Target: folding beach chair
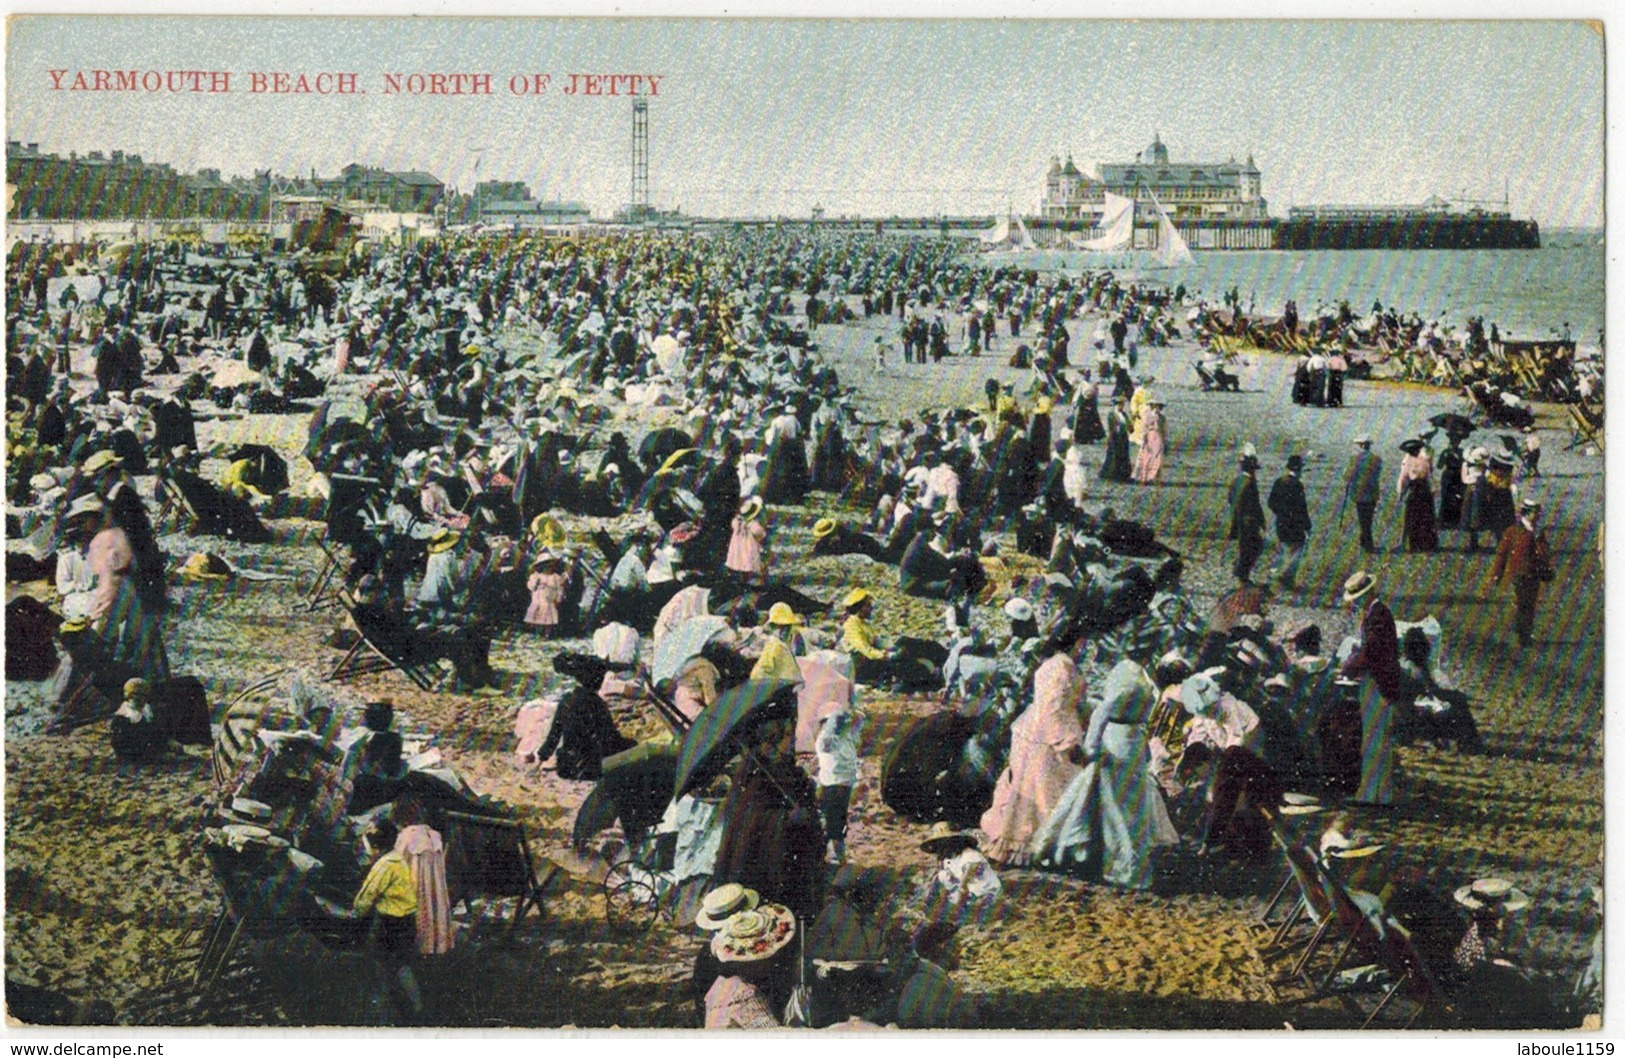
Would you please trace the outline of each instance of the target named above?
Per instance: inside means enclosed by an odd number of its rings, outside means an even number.
[[[154,528],[161,532],[167,524],[175,532],[187,532],[198,520],[197,512],[183,491],[166,474],[160,474],[157,478],[156,490],[160,505]]]
[[[1411,932],[1390,917],[1385,922],[1384,942],[1380,962],[1393,976],[1393,982],[1360,1027],[1369,1029],[1396,996],[1403,993],[1416,1004],[1416,1008],[1400,1027],[1408,1029],[1426,1012],[1431,1009],[1437,1012],[1447,1024],[1456,1018],[1455,1008],[1415,946]]]
[[[377,479],[334,473],[324,517],[325,535],[317,541],[324,555],[324,560],[306,600],[308,610],[315,610],[331,603],[345,601],[339,575],[345,561],[339,548],[352,546],[367,531],[361,516],[369,498],[384,485]]]
[[[1302,954],[1291,970],[1280,980],[1290,980],[1300,975],[1324,938],[1333,920],[1332,898],[1326,893],[1314,855],[1306,848],[1289,842],[1276,830],[1272,829],[1272,836],[1281,850],[1300,895],[1291,910],[1262,949],[1265,959],[1279,958],[1303,946]],[[1301,923],[1314,927],[1309,934],[1289,941],[1292,931]]]
[[[438,674],[437,659],[417,656],[411,646],[414,640],[411,629],[393,629],[380,624],[355,605],[341,598],[341,604],[350,616],[357,634],[357,640],[326,678],[331,682],[341,682],[354,676],[398,669],[423,691],[430,691]]]
[[[504,816],[481,815],[445,809],[436,821],[444,835],[447,858],[447,880],[452,904],[461,901],[471,913],[473,897],[518,898],[508,928],[511,935],[532,908],[542,914],[547,892],[566,872],[550,858],[538,870],[523,827],[517,820]]]

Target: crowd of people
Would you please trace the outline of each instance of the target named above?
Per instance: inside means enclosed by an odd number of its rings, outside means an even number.
[[[511,631],[591,644],[552,659],[568,688],[524,756],[575,782],[602,780],[607,760],[636,747],[605,703],[607,688],[661,702],[677,736],[691,735],[722,694],[755,680],[783,682],[734,728],[710,814],[695,810],[697,791],[676,791],[669,824],[692,857],[710,881],[696,925],[711,937],[695,966],[695,997],[705,1026],[807,1024],[805,944],[842,890],[863,735],[862,695],[941,694],[941,708],[881,747],[886,805],[928,829],[920,848],[941,861],[910,937],[906,983],[879,1002],[826,1005],[816,1021],[930,1027],[975,1025],[975,1008],[952,984],[951,935],[997,910],[1000,871],[1036,868],[1132,891],[1213,880],[1196,859],[1226,862],[1243,884],[1265,877],[1286,795],[1366,811],[1404,800],[1393,747],[1421,741],[1469,754],[1485,751],[1469,702],[1439,663],[1440,631],[1395,623],[1375,573],[1352,570],[1343,590],[1361,633],[1335,646],[1314,625],[1276,627],[1252,575],[1274,515],[1279,584],[1294,586],[1312,529],[1297,455],[1262,494],[1257,452],[1244,449],[1229,496],[1237,589],[1206,619],[1181,587],[1183,563],[1152,529],[1091,500],[1086,451],[1098,445],[1101,482],[1163,483],[1170,428],[1139,349],[1174,338],[1185,292],[1136,287],[1102,271],[1076,278],[967,263],[951,241],[766,232],[470,238],[354,252],[334,260],[208,258],[156,243],[98,257],[93,247],[20,246],[8,259],[9,540],[31,543],[33,571],[51,565],[58,607],[7,651],[48,670],[60,728],[107,720],[120,759],[152,760],[178,698],[166,648],[172,572],[156,529],[163,506],[192,536],[272,549],[290,478],[278,454],[239,449],[209,481],[195,433],[199,410],[308,411],[306,446],[332,571],[331,591],[364,642],[408,672],[450,663],[458,692],[503,695],[491,643]],[[1405,547],[1432,551],[1441,526],[1496,544],[1493,576],[1513,580],[1519,642],[1528,642],[1551,559],[1531,496],[1516,497],[1506,455],[1462,448],[1455,434],[1435,459],[1424,436],[1407,444],[1397,480]],[[1033,372],[1025,387],[990,379],[984,404],[871,423],[810,339],[823,327],[878,318],[914,364],[1011,348],[1010,364]],[[391,967],[445,926],[444,901],[401,858],[440,840],[384,812],[370,832],[377,859],[352,902]],[[1496,885],[1466,886],[1458,946],[1439,941],[1463,988],[1529,995],[1529,979],[1472,976],[1496,955],[1493,909],[1517,910]],[[348,774],[353,815],[396,803],[405,766],[381,713]],[[1436,938],[1453,929],[1425,897],[1473,880],[1361,878],[1361,892],[1409,894],[1383,912]],[[1345,480],[1369,552],[1386,481],[1365,437]],[[942,609],[939,635],[901,635],[887,615],[879,580]],[[825,598],[787,571],[826,556],[863,556],[865,571]],[[1305,363],[1294,400],[1340,405],[1342,367]],[[715,622],[663,677],[637,675],[704,621]],[[200,552],[175,576],[239,575]],[[397,975],[404,1017],[421,1016],[411,975]],[[809,545],[784,529],[796,508],[812,523]]]

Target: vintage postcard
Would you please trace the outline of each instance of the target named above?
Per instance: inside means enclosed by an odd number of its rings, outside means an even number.
[[[13,15],[6,45],[5,1007],[13,1031],[29,1026],[732,1029],[1597,1029],[1602,1017],[1604,478],[1604,26],[1580,21],[822,20],[109,16]]]

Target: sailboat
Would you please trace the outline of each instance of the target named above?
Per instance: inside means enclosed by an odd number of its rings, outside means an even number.
[[[1017,251],[1037,250],[1038,247],[1021,217],[1012,211],[999,219],[992,228],[979,233],[978,237],[985,250],[992,251],[1010,250]]]
[[[1154,192],[1150,192],[1159,217],[1158,260],[1160,266],[1170,268],[1194,263],[1194,257],[1185,241],[1156,197]]]
[[[1106,192],[1100,226],[1104,233],[1093,239],[1084,240],[1068,232],[1067,239],[1080,249],[1096,252],[1122,252],[1132,249],[1135,199]]]

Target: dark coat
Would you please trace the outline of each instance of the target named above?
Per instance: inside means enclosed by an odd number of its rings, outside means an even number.
[[[1395,621],[1389,608],[1379,598],[1368,606],[1361,623],[1361,646],[1343,665],[1342,674],[1350,679],[1370,675],[1385,699],[1395,699],[1400,695],[1401,687],[1399,660],[1399,645]]]
[[[1228,538],[1233,540],[1262,538],[1265,525],[1263,510],[1260,501],[1256,473],[1244,471],[1237,474],[1230,488],[1229,497],[1231,516]]]
[[[1296,474],[1289,472],[1284,474],[1273,483],[1268,500],[1268,505],[1276,520],[1276,535],[1282,543],[1295,546],[1305,542],[1312,527],[1303,484]]]

